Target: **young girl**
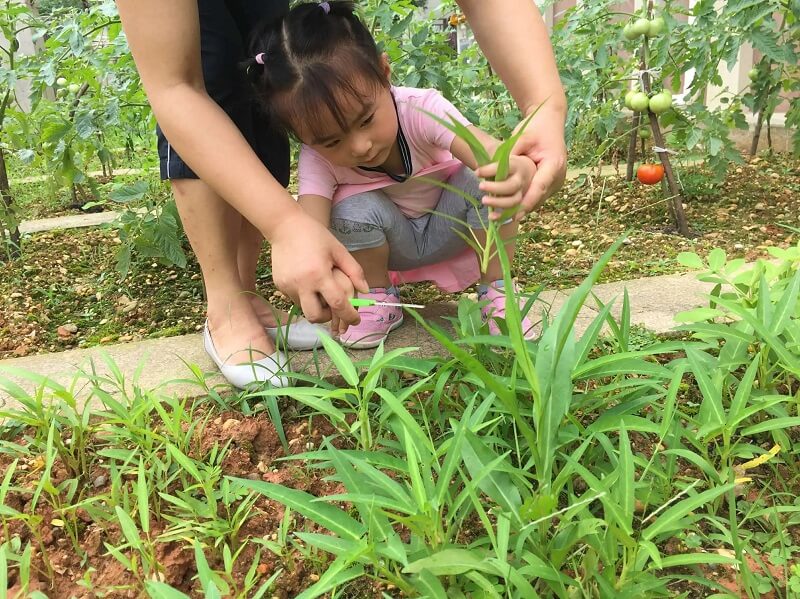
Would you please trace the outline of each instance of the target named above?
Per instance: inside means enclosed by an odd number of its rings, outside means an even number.
[[[504,182],[480,182],[473,169],[478,166],[468,145],[429,115],[447,120],[451,116],[469,128],[492,154],[499,142],[470,124],[438,91],[391,86],[389,62],[355,12],[351,1],[300,4],[281,19],[267,26],[253,41],[248,69],[258,97],[275,121],[293,133],[303,143],[299,161],[299,201],[303,208],[331,230],[362,266],[371,290],[362,297],[393,303],[400,302],[397,283],[432,280],[444,291],[460,291],[478,281],[478,298],[486,303],[481,311],[493,336],[501,331],[494,320],[505,316],[505,298],[499,259],[495,256],[485,273],[480,273],[476,254],[463,239],[474,235],[483,244],[487,219],[498,217],[489,207],[501,210],[518,205],[529,187],[536,165],[526,157],[512,156],[509,177]],[[361,323],[350,327],[339,337],[344,346],[359,348],[376,347],[403,320],[400,308],[374,306],[360,309]],[[499,228],[503,239],[513,239],[518,223],[509,220]],[[482,177],[492,177],[497,167],[493,164],[477,171]],[[527,337],[533,336],[532,324],[526,316],[523,325]],[[460,190],[478,201],[479,208],[452,189]],[[508,258],[513,259],[514,241],[507,243]],[[450,191],[435,182],[446,183]]]

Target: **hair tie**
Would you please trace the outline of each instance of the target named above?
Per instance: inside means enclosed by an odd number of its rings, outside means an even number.
[[[263,65],[265,64],[264,60],[265,56],[265,53],[260,53],[255,56],[255,60],[257,64]]]
[[[325,1],[326,2],[321,2],[319,5],[325,14],[329,14],[331,9],[329,2]]]

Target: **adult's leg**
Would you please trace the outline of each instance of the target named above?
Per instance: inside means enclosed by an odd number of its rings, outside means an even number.
[[[259,230],[247,220],[242,218],[237,254],[237,260],[240,278],[243,287],[246,291],[256,315],[263,327],[277,327],[278,323],[285,324],[289,318],[287,313],[272,306],[257,288],[256,269],[263,245],[264,239]]]
[[[243,282],[238,260],[239,252],[243,251],[241,234],[244,218],[220,197],[205,183],[196,179],[178,179],[172,181],[173,192],[184,229],[201,268],[206,292],[209,327],[217,353],[221,359],[231,364],[251,362],[272,355],[275,350],[273,343],[265,333],[264,326],[253,309],[252,297],[247,286],[251,281]],[[254,240],[251,235],[247,243],[252,246]]]

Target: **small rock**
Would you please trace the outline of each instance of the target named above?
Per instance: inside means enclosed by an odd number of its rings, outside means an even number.
[[[577,255],[578,251],[577,250],[573,248],[570,248],[565,251],[565,255],[568,256],[573,256]]]
[[[310,574],[309,575],[309,580],[313,582],[317,582],[318,581],[320,577],[318,574],[312,573]]]
[[[623,244],[626,245],[630,245],[634,242],[631,239],[626,237],[623,241]]]
[[[757,210],[764,210],[766,207],[764,202],[758,202],[758,203],[754,205],[754,209]]]
[[[69,333],[74,334],[78,332],[78,326],[72,323],[68,323],[64,325],[63,324],[63,328],[69,332]]]
[[[18,292],[13,292],[10,294],[10,298],[16,299],[24,297],[23,296],[23,294]]]
[[[268,565],[266,564],[259,564],[258,568],[257,566],[257,571],[259,575],[266,575],[268,571]]]
[[[734,246],[734,249],[739,250],[743,250],[745,246],[744,245],[740,243],[736,243]]]
[[[239,420],[233,419],[228,419],[223,423],[222,428],[223,432],[227,432],[234,428],[239,426],[240,424]]]
[[[261,478],[260,474],[258,473],[248,473],[246,476],[247,479],[252,480],[260,480]]]
[[[101,344],[108,343],[114,341],[114,336],[107,336],[102,338],[101,337],[100,342]]]
[[[103,475],[98,475],[94,480],[92,484],[95,489],[103,487],[106,483],[107,481],[107,477]]]
[[[103,295],[102,293],[98,291],[98,292],[95,293],[95,296],[96,300],[100,301],[102,299]]]
[[[134,336],[130,335],[122,335],[124,336],[120,336],[118,339],[119,342],[128,342],[132,340]]]
[[[583,246],[583,242],[580,240],[574,240],[571,245],[576,248],[581,248],[579,247]]]
[[[65,339],[72,337],[72,334],[65,326],[61,325],[63,326],[59,326],[57,330],[57,334],[60,338]]]
[[[16,356],[18,357],[22,357],[26,355],[29,351],[29,347],[28,346],[23,344],[14,349],[12,353]]]
[[[179,299],[185,299],[190,297],[190,292],[186,290],[182,290],[178,295]]]
[[[259,461],[257,465],[257,469],[261,474],[265,473],[269,471],[269,467],[263,461]]]

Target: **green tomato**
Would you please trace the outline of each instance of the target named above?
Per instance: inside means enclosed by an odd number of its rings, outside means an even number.
[[[665,90],[657,94],[656,94],[649,99],[649,109],[656,114],[660,114],[667,111],[672,105],[672,95],[669,91]]]
[[[80,85],[76,83],[74,83],[69,85],[67,89],[68,89],[71,94],[77,94],[80,89]]]
[[[755,81],[758,77],[759,73],[758,69],[754,67],[748,72],[748,76],[751,81]]]
[[[624,26],[623,31],[623,35],[626,39],[631,40],[635,39],[640,36],[633,31],[633,26],[630,22]]]
[[[67,90],[64,88],[59,88],[56,92],[56,96],[60,98],[62,98],[66,96],[67,94]]]
[[[630,90],[625,94],[624,99],[624,104],[626,108],[631,109],[632,109],[631,102],[631,101],[633,97],[637,92],[637,90]]]
[[[58,86],[63,87],[67,85],[67,79],[63,77],[59,77],[58,79],[57,77],[56,83]]]
[[[632,32],[637,36],[641,36],[648,34],[650,25],[650,21],[644,18],[638,18],[632,25]]]
[[[647,111],[649,103],[648,96],[643,92],[639,91],[634,93],[631,97],[630,103],[630,107],[633,111],[638,112],[643,112]]]
[[[642,139],[650,139],[652,136],[652,132],[650,128],[645,126],[640,126],[638,132],[639,137]]]
[[[656,37],[662,34],[666,31],[666,23],[663,17],[657,17],[649,22],[648,31],[646,35],[650,38]]]

